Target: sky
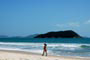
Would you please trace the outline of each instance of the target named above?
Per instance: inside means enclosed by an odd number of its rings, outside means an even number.
[[[33,34],[40,34],[45,33],[51,31],[57,31],[72,30],[76,32],[82,36],[89,37],[90,37],[90,26],[89,28],[90,24],[90,0],[0,0],[0,35],[17,36],[25,36]]]

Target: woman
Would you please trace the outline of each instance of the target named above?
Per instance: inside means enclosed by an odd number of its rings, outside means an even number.
[[[43,52],[42,56],[46,55],[45,54],[45,52],[47,57],[47,45],[48,44],[44,43]]]

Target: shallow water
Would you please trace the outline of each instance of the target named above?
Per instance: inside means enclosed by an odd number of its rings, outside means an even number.
[[[63,39],[59,38],[61,39],[57,38],[58,39],[53,38],[49,39],[51,38],[46,39],[48,38],[43,39],[29,38],[1,38],[0,41],[0,49],[11,50],[16,50],[25,51],[37,53],[42,53],[43,47],[43,43],[47,43],[48,51],[48,52],[50,55],[65,56],[77,56],[86,57],[90,57],[90,39],[88,38],[83,38],[85,39],[81,38],[65,38]]]

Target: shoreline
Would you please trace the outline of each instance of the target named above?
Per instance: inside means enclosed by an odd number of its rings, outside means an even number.
[[[22,51],[10,50],[1,50],[0,48],[0,60],[4,59],[2,60],[6,59],[9,60],[9,59],[13,60],[11,59],[17,60],[21,60],[22,57],[22,60],[90,60],[90,58],[88,57],[79,57],[65,56],[54,56],[50,55],[46,56],[41,56],[41,54],[29,52]],[[7,55],[8,55],[8,56],[7,57]],[[11,56],[12,56],[12,57],[11,58]]]

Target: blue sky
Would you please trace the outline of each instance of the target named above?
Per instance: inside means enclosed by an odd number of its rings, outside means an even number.
[[[85,36],[90,37],[90,27],[89,29],[90,23],[90,0],[0,0],[0,35],[18,36],[24,36],[32,34],[43,33],[51,31],[55,31],[68,30],[73,30],[80,34],[81,36]]]

